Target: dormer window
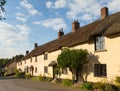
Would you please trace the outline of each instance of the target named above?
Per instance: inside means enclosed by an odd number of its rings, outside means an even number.
[[[44,53],[44,60],[47,60],[48,58],[48,53]]]
[[[101,51],[105,50],[105,41],[104,36],[96,36],[95,39],[95,51]]]

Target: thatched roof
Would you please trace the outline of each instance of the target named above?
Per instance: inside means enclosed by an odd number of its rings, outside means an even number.
[[[112,15],[109,15],[109,16],[102,20],[100,20],[100,22],[94,29],[94,30],[90,35],[92,36],[102,34],[107,35],[112,34],[118,32],[116,33],[120,32],[119,29],[120,31],[119,27],[120,29],[120,24],[119,26],[120,20],[120,12],[116,13]],[[118,29],[117,30],[117,28],[118,28]]]
[[[111,15],[102,20],[98,20],[85,26],[80,28],[74,32],[71,32],[67,34],[62,36],[58,39],[56,39],[47,43],[43,45],[39,46],[31,51],[31,52],[24,57],[24,59],[30,58],[31,57],[40,55],[44,53],[45,52],[51,52],[57,50],[62,48],[60,47],[69,47],[80,44],[87,42],[90,38],[90,36],[94,36],[99,34],[108,35],[114,34],[116,33],[120,33],[120,12],[117,13],[112,15]]]

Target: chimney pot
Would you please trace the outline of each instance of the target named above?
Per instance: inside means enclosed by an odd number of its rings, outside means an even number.
[[[72,24],[72,32],[75,32],[80,26],[80,22],[79,24],[78,20],[74,20],[74,22]]]
[[[27,50],[26,53],[26,55],[30,52]]]
[[[34,48],[37,48],[38,46],[38,44],[36,42],[34,45]]]
[[[59,29],[58,35],[58,39],[60,39],[60,37],[64,35],[63,28]]]
[[[107,7],[103,7],[102,9],[101,7],[101,20],[107,17],[108,15],[108,8]]]

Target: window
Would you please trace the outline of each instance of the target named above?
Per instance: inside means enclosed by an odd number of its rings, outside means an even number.
[[[35,73],[37,73],[37,67],[35,67]]]
[[[35,62],[37,62],[37,56],[35,56]]]
[[[20,62],[20,65],[22,65],[22,62]]]
[[[44,53],[44,60],[47,60],[48,58],[48,54],[46,53]]]
[[[31,56],[30,62],[32,63],[32,58]]]
[[[103,76],[107,76],[107,71],[106,64],[94,64],[94,76],[99,77]]]
[[[25,59],[25,63],[26,65],[26,61]]]
[[[95,38],[95,51],[101,51],[105,50],[105,41],[104,36],[98,36],[96,37]]]
[[[44,73],[48,73],[48,67],[46,65],[44,68]]]
[[[68,74],[67,68],[62,68],[62,74]]]

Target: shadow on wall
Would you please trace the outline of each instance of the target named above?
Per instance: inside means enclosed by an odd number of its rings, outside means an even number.
[[[100,64],[99,60],[99,56],[94,54],[90,52],[89,55],[88,60],[89,58],[89,64],[86,65],[86,67],[84,67],[83,72],[84,77],[83,75],[84,78],[84,81],[87,81],[87,78],[90,73],[94,73],[94,64]]]

